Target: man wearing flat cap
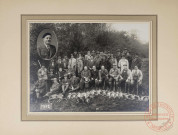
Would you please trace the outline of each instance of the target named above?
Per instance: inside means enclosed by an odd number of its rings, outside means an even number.
[[[119,86],[120,81],[121,83],[122,78],[120,70],[118,69],[116,64],[114,62],[113,66],[114,67],[110,69],[109,74],[110,78],[109,79],[109,83],[110,89],[113,89],[117,91]]]
[[[69,90],[71,91],[75,91],[79,89],[80,85],[80,80],[78,77],[77,78],[75,73],[73,73],[71,78],[70,79],[70,83]]]
[[[41,58],[46,59],[51,59],[56,53],[56,47],[53,45],[51,45],[52,35],[51,33],[45,33],[42,38],[43,38],[44,46],[43,44],[40,48],[39,46],[39,54]]]

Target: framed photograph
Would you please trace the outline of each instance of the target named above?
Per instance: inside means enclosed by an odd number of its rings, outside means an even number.
[[[157,119],[157,106],[153,106],[157,101],[157,15],[21,15],[21,26],[22,68],[22,101],[22,120],[113,120],[146,120],[151,117],[153,121]]]

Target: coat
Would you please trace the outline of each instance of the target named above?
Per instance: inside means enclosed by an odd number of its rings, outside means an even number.
[[[56,47],[53,45],[49,45],[49,49],[46,49],[48,48],[44,45],[40,46],[42,47],[39,47],[38,51],[41,58],[44,59],[51,59],[56,53]]]

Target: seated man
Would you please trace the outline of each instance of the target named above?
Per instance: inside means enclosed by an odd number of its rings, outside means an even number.
[[[62,81],[62,93],[65,94],[67,93],[65,92],[67,92],[69,88],[70,82],[67,77],[67,75],[64,75],[64,79]]]
[[[51,87],[49,92],[48,93],[47,92],[45,96],[48,96],[58,93],[61,87],[61,83],[58,83],[57,78],[53,78],[53,83]]]
[[[131,70],[127,68],[129,67],[126,65],[124,65],[124,69],[122,70],[121,75],[123,79],[121,83],[122,90],[124,87],[124,92],[127,93],[129,93],[131,83],[131,79],[132,75],[131,77],[132,73],[131,75]]]
[[[82,90],[84,87],[85,85],[85,90],[89,88],[89,85],[91,74],[90,70],[88,70],[87,66],[85,66],[83,71],[81,73],[80,88]]]
[[[113,68],[110,69],[109,76],[110,76],[109,81],[110,89],[113,89],[117,91],[119,86],[119,83],[122,79],[121,73],[119,69],[118,69],[116,64],[113,64]]]
[[[108,78],[108,70],[104,68],[106,67],[102,66],[101,65],[101,69],[99,71],[99,84],[101,89],[106,89],[107,88]]]
[[[97,89],[98,89],[99,80],[98,69],[97,71],[96,66],[93,66],[91,72],[91,87]]]
[[[132,75],[131,84],[132,84],[134,93],[136,93],[138,96],[139,92],[139,87],[141,86],[143,77],[142,71],[138,69],[138,65],[137,67],[136,65],[132,71]]]
[[[70,91],[74,91],[79,90],[80,86],[80,81],[78,77],[77,78],[75,73],[73,73],[73,75],[70,79],[70,84],[69,89]]]
[[[44,95],[45,93],[46,95],[46,88],[47,90],[46,84],[46,80],[45,80],[41,78],[39,78],[39,79],[35,84],[35,90],[37,101],[38,103],[39,101]]]

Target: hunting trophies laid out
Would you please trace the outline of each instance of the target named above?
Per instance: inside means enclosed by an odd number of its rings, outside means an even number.
[[[59,95],[55,94],[50,96],[48,102],[52,103],[54,100],[58,100],[56,101],[59,102],[64,99],[67,100],[79,99],[75,101],[78,102],[78,100],[88,103],[93,99],[98,97],[96,96],[101,96],[109,99],[113,99],[118,100],[116,99],[131,100],[144,101],[148,101],[149,99],[149,97],[147,96],[141,96],[130,94],[119,92],[104,90],[90,90],[92,91],[84,92],[73,92],[68,94],[66,98],[64,98],[62,94],[57,94]]]

